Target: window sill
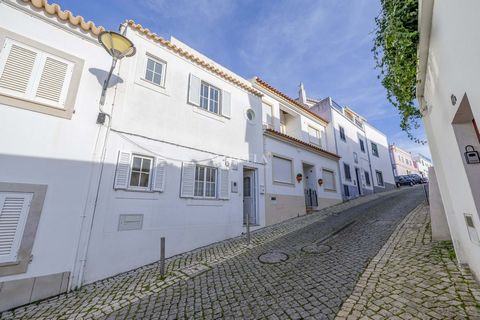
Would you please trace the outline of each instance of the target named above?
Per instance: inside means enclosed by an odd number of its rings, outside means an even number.
[[[219,199],[215,199],[195,198],[189,198],[191,199],[187,199],[187,206],[209,206],[222,207],[224,203],[223,204],[223,200]]]
[[[19,97],[9,95],[4,93],[0,93],[0,103],[3,104],[14,107],[27,110],[36,112],[67,119],[71,119],[74,111],[68,108],[63,108],[56,106],[45,104],[40,102],[27,99]]]
[[[274,186],[275,185],[286,186],[291,187],[295,187],[295,184],[293,183],[283,182],[277,181],[273,181]]]
[[[325,192],[335,193],[338,191],[335,189],[324,189]]]
[[[138,78],[140,79],[135,80],[135,83],[143,87],[162,94],[167,95],[165,96],[170,96],[169,92],[166,89],[165,85],[157,85],[149,81],[142,78]]]

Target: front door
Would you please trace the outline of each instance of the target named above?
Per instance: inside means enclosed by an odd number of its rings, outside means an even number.
[[[361,188],[361,184],[359,168],[355,168],[357,184],[358,192],[359,195],[362,195]]]
[[[256,218],[255,191],[255,170],[244,170],[243,185],[243,220],[245,225],[247,221],[245,217],[250,217],[249,221],[251,225],[252,224],[257,224]]]

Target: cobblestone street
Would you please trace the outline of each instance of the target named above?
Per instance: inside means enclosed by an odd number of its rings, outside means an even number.
[[[244,237],[232,239],[174,257],[167,261],[167,279],[162,281],[158,274],[158,264],[154,264],[86,286],[79,290],[2,314],[1,319],[181,319],[185,318],[198,319],[222,318],[231,319],[329,319],[346,317],[355,318],[366,315],[379,318],[386,316],[386,312],[376,308],[376,299],[388,305],[388,317],[395,315],[394,304],[388,295],[399,295],[401,304],[407,297],[398,290],[415,290],[429,285],[430,271],[440,276],[444,267],[449,270],[441,278],[444,283],[433,283],[444,287],[428,291],[434,294],[444,289],[448,292],[441,299],[450,298],[452,284],[447,281],[463,280],[458,293],[462,298],[459,309],[448,309],[451,314],[464,318],[468,315],[475,319],[478,296],[468,272],[459,272],[445,243],[434,247],[429,240],[428,218],[423,204],[425,197],[422,188],[406,188],[402,190],[358,199],[274,226],[262,229],[252,234],[252,246],[246,249]],[[399,276],[400,270],[385,270],[394,274],[387,279],[395,282],[390,291],[384,288],[380,296],[363,288],[373,288],[365,283],[379,277],[368,277],[373,267],[378,273],[380,267],[388,264],[377,262],[392,252],[392,243],[400,242],[398,234],[403,234],[403,241],[416,247],[418,241],[427,243],[430,247],[413,250],[407,262],[397,264],[408,269],[421,250],[434,250],[434,255],[425,254],[426,259],[437,257],[438,268],[417,268],[424,271],[422,280],[418,284]],[[422,235],[402,231],[406,226],[411,226]],[[430,312],[422,318],[435,318]],[[436,301],[433,297],[429,301],[430,305]],[[423,306],[407,304],[411,308]],[[415,208],[414,212],[404,219]]]

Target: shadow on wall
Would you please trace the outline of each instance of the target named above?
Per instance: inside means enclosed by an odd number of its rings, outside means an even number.
[[[106,79],[108,75],[108,71],[102,70],[104,69],[93,68],[89,68],[89,72],[95,76],[97,80],[101,87],[103,86]],[[124,82],[123,79],[114,74],[113,73],[109,82],[108,88],[111,88],[119,84]]]

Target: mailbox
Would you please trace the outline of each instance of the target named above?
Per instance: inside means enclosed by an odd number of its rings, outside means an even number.
[[[464,153],[467,164],[475,164],[480,163],[480,155],[478,151],[476,151],[472,145],[467,145],[465,148],[465,153]]]

